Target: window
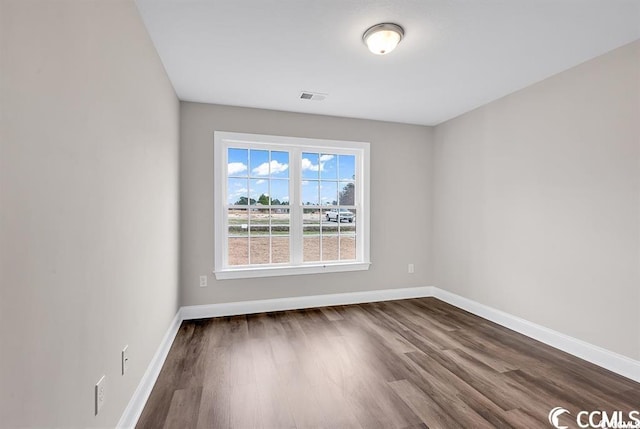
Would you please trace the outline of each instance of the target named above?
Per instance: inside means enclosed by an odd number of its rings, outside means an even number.
[[[338,141],[220,132],[214,132],[215,274],[218,279],[273,276],[327,272],[365,270],[369,268],[369,143]]]

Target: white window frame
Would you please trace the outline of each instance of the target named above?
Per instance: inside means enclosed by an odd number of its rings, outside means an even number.
[[[214,232],[215,268],[213,272],[218,280],[227,279],[248,278],[368,270],[370,265],[370,192],[369,187],[370,177],[369,142],[342,141],[214,131]],[[227,261],[228,253],[227,242],[228,227],[227,216],[227,177],[228,149],[231,147],[289,152],[289,175],[290,242],[292,259],[289,264],[266,264],[246,266],[228,266]],[[356,199],[355,204],[357,216],[356,239],[356,261],[338,261],[302,262],[303,208],[300,200],[302,183],[301,156],[302,152],[330,153],[356,155]]]

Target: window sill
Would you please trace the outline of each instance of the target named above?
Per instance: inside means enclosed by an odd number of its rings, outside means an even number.
[[[253,278],[281,276],[298,275],[326,273],[358,271],[364,271],[369,269],[371,262],[351,262],[347,263],[337,263],[318,265],[287,266],[281,267],[259,267],[237,268],[214,271],[215,276],[217,280]]]

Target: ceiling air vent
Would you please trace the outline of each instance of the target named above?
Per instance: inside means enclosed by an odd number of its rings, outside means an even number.
[[[326,98],[328,94],[321,93],[317,93],[306,91],[301,92],[301,93],[299,98],[305,100],[321,101],[325,99]]]

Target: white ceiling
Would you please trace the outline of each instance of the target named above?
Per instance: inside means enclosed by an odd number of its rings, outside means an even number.
[[[640,0],[241,0],[137,0],[137,4],[178,96],[182,100],[428,125],[437,124],[627,43],[640,38]],[[372,55],[360,39],[367,27],[381,22],[395,22],[405,28],[405,38],[395,51],[385,56]],[[299,100],[300,91],[329,93],[325,101]]]

